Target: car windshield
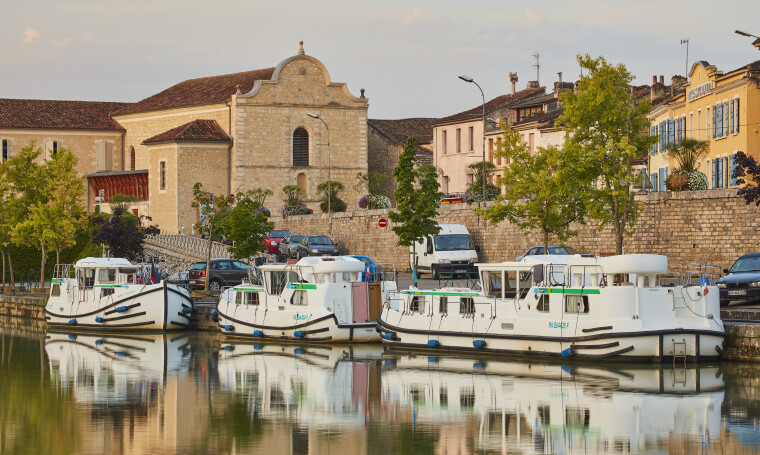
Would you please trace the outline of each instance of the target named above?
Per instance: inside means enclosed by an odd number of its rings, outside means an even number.
[[[331,241],[328,237],[324,236],[316,236],[309,239],[309,244],[314,245],[332,245]]]
[[[440,235],[434,236],[435,247],[437,251],[470,250],[470,242],[469,235],[465,234],[460,234],[458,235],[453,234],[449,235]]]
[[[198,262],[200,263],[196,263],[188,270],[204,270],[206,265],[206,263],[204,262]]]
[[[730,273],[746,272],[755,271],[760,271],[760,256],[755,257],[751,257],[739,258],[730,269]]]
[[[272,238],[283,238],[289,235],[289,231],[285,230],[274,230],[270,232],[269,237]]]
[[[302,237],[302,235],[291,235],[290,238],[290,243],[299,243]]]

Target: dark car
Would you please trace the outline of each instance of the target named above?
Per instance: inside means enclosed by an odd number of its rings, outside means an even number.
[[[365,264],[365,271],[362,275],[362,281],[372,282],[381,281],[381,272],[380,268],[372,259],[367,256],[361,255],[348,255],[361,261]]]
[[[286,237],[290,235],[290,232],[286,230],[273,230],[268,232],[266,236],[262,241],[267,247],[267,251],[271,253],[279,253],[279,246],[282,240]]]
[[[723,269],[725,275],[719,278],[715,283],[719,289],[720,301],[720,307],[728,305],[730,301],[751,302],[760,302],[760,252],[757,252],[744,255],[737,259],[730,269]]]
[[[283,239],[280,243],[279,248],[279,252],[289,258],[295,257],[298,244],[303,235],[291,234]]]
[[[527,256],[538,255],[571,255],[580,254],[578,251],[571,247],[567,246],[552,245],[548,245],[546,249],[549,252],[545,252],[544,246],[537,246],[532,248],[520,256],[516,257],[517,263]]]
[[[209,286],[209,290],[220,290],[222,287],[238,285],[248,278],[248,272],[249,268],[248,264],[240,261],[220,258],[221,259],[211,259],[210,263]],[[205,282],[207,273],[205,261],[201,261],[194,264],[188,271],[190,288],[194,290],[201,290],[205,288]]]
[[[300,258],[308,256],[322,256],[337,255],[338,253],[337,248],[329,237],[322,235],[304,235],[301,239],[297,246],[296,253],[297,258]]]

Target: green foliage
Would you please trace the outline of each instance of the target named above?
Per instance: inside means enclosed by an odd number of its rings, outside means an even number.
[[[539,148],[531,155],[528,144],[521,144],[519,134],[502,123],[504,135],[497,156],[507,157],[511,161],[499,183],[506,186],[506,192],[498,197],[494,205],[479,212],[492,223],[498,223],[506,219],[517,225],[526,233],[537,230],[541,233],[544,246],[548,245],[550,237],[554,236],[562,242],[578,233],[570,228],[573,222],[583,222],[584,209],[582,184],[575,174],[575,169],[564,159],[562,151],[556,147]]]
[[[688,174],[687,181],[687,185],[689,189],[694,190],[706,190],[709,188],[707,175],[700,171],[696,170]]]
[[[282,206],[281,211],[283,217],[294,215],[299,215],[308,214],[309,210],[302,200],[303,194],[300,188],[296,185],[288,185],[282,188],[282,191],[285,197],[285,205]]]
[[[675,143],[669,143],[666,145],[667,155],[674,158],[677,162],[681,171],[688,174],[697,170],[697,161],[709,152],[709,142],[690,138],[685,138],[680,141]]]
[[[131,196],[120,193],[116,193],[108,201],[112,212],[118,208],[123,213],[128,212],[132,204],[133,203],[138,201],[138,198],[134,196]]]
[[[438,215],[438,202],[443,195],[440,193],[436,170],[431,164],[415,168],[415,141],[414,137],[409,137],[399,158],[398,164],[393,173],[398,183],[395,195],[397,203],[397,210],[389,213],[389,217],[395,224],[393,230],[399,238],[398,245],[403,246],[412,246],[414,254],[414,244],[429,235],[435,235],[441,230],[435,219]],[[416,264],[411,265],[416,269]]]
[[[128,212],[122,212],[120,208],[116,208],[112,214],[99,214],[88,217],[93,228],[92,238],[95,243],[108,245],[111,257],[125,258],[131,261],[135,261],[143,255],[144,239],[147,234],[158,233],[158,229],[154,226],[143,227],[138,217]]]
[[[488,179],[495,169],[496,167],[493,163],[486,161],[480,161],[467,166],[475,173],[472,185],[466,192],[466,199],[468,203],[483,201],[483,185],[485,182],[485,201],[494,200],[500,193],[500,189],[495,185],[487,183]]]
[[[256,189],[247,191],[246,193],[238,192],[235,198],[235,203],[229,212],[222,227],[221,232],[228,239],[233,241],[233,245],[229,249],[231,256],[236,259],[247,259],[266,248],[263,241],[267,232],[274,228],[274,224],[268,221],[268,211],[263,205],[266,196],[260,197],[269,190]]]
[[[340,182],[328,180],[318,185],[317,190],[321,195],[319,207],[323,213],[327,213],[328,211],[337,212],[344,212],[347,207],[346,203],[338,197],[338,193],[344,189],[344,185]],[[328,196],[329,198],[329,209],[328,206]]]
[[[373,195],[380,194],[386,181],[388,180],[389,176],[379,172],[371,171],[365,174],[361,172],[357,173],[356,177],[357,181],[355,188],[360,194],[365,192]]]
[[[206,191],[200,182],[195,182],[193,189],[193,199],[192,207],[199,208],[201,221],[196,225],[196,229],[199,233],[207,236],[207,251],[206,270],[210,270],[210,263],[213,238],[223,230],[228,216],[234,203],[234,195],[213,197],[214,195]],[[208,290],[208,283],[209,275],[207,273],[205,286]]]
[[[624,236],[629,234],[637,219],[640,208],[634,197],[634,185],[640,177],[633,166],[634,162],[645,155],[656,138],[643,133],[648,130],[649,124],[647,117],[651,107],[649,100],[634,102],[628,86],[634,78],[623,65],[612,66],[602,57],[593,59],[587,55],[576,57],[581,67],[586,70],[577,85],[577,92],[566,92],[559,95],[564,111],[556,121],[556,125],[562,125],[568,135],[562,150],[566,160],[573,163],[577,171],[575,175],[584,182],[587,188],[586,202],[589,215],[600,222],[600,230],[610,224],[616,239],[616,253],[622,253]]]

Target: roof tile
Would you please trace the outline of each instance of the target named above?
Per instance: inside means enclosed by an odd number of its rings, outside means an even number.
[[[144,145],[172,142],[232,142],[232,140],[215,120],[195,120],[142,141]]]
[[[0,99],[0,128],[59,129],[69,130],[73,129],[84,130],[111,130],[124,131],[123,127],[110,117],[111,113],[130,105],[128,103],[49,100],[17,99]]]

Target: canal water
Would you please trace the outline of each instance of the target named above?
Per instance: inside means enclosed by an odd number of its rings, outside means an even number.
[[[0,454],[414,454],[573,454],[620,453],[731,454],[760,453],[760,365],[732,363],[696,365],[568,364],[387,351],[381,346],[307,346],[226,342],[206,333],[141,336],[94,335],[55,333],[12,333],[0,330]]]

